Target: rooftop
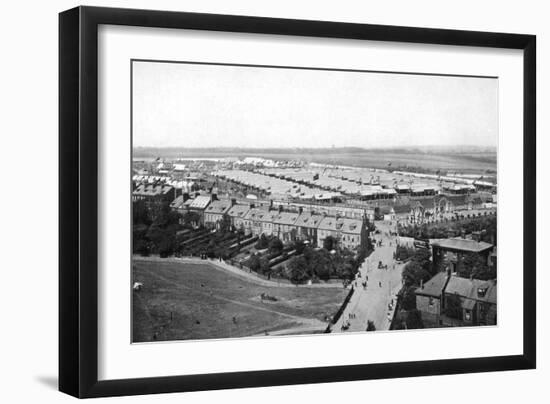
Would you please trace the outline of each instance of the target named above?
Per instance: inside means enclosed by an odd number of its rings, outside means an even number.
[[[231,207],[228,212],[228,215],[232,217],[244,217],[249,210],[250,210],[250,206],[247,204],[236,204]]]
[[[162,185],[144,184],[140,184],[133,192],[134,195],[141,196],[156,196],[165,195],[173,189],[173,187],[168,185]]]
[[[296,226],[312,228],[317,228],[323,218],[323,215],[317,214],[310,212],[302,212],[304,213],[300,214],[295,223]]]
[[[494,245],[484,242],[480,242],[473,240],[458,238],[450,238],[448,239],[442,239],[432,242],[432,246],[438,247],[446,249],[464,252],[470,252],[479,253],[491,249]]]
[[[183,196],[181,195],[177,197],[171,202],[170,207],[173,208],[177,209],[181,207],[184,203]]]
[[[200,195],[193,199],[193,200],[189,205],[190,208],[199,209],[205,209],[211,201],[211,197],[210,196]]]
[[[227,200],[215,200],[210,203],[204,212],[211,213],[223,214],[225,213],[229,210],[231,206],[231,202]]]
[[[263,208],[252,208],[247,212],[245,216],[247,220],[266,221],[270,221],[270,216],[268,215],[269,211],[267,209]]]
[[[358,219],[344,218],[340,217],[338,218],[331,216],[327,216],[323,219],[322,219],[319,225],[319,229],[323,230],[340,231],[345,233],[360,234],[362,230],[363,222]]]
[[[437,274],[424,284],[422,288],[418,288],[414,291],[417,295],[421,295],[439,298],[443,292],[447,283],[447,275],[444,271]]]
[[[451,276],[444,293],[451,294],[456,294],[464,298],[496,304],[497,300],[497,293],[496,280],[485,281],[476,279],[469,279],[456,276]]]
[[[299,213],[295,212],[286,212],[282,211],[284,212],[278,212],[273,218],[273,222],[278,224],[287,225],[291,225],[295,223],[299,216]]]

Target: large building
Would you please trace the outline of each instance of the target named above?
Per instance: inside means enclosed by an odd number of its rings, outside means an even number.
[[[245,217],[247,213],[251,208],[249,204],[233,204],[226,214],[229,216],[232,226],[236,229],[245,229]]]
[[[280,239],[285,242],[290,241],[295,241],[297,238],[297,228],[295,224],[299,216],[299,212],[293,212],[279,211],[273,218],[273,223],[275,227],[274,234]]]
[[[270,221],[267,218],[269,211],[269,209],[252,207],[248,211],[245,216],[243,221],[246,234],[252,234],[258,236],[263,233],[265,228],[267,227],[263,224]]]
[[[353,249],[363,245],[366,239],[366,223],[362,220],[339,217],[325,216],[319,224],[317,234],[317,243],[319,246],[323,246],[324,240],[329,236],[330,236],[337,240],[338,244],[346,248]]]
[[[497,319],[497,291],[496,280],[483,280],[463,278],[443,272],[441,272],[415,290],[416,300],[416,307],[420,311],[424,325],[428,327],[447,326],[465,326],[496,325]],[[453,313],[448,312],[452,306]]]
[[[214,200],[205,208],[204,213],[204,223],[207,228],[213,228],[218,229],[221,223],[232,205],[231,200]]]
[[[297,239],[303,240],[307,240],[317,245],[318,235],[318,227],[321,221],[325,216],[311,211],[303,211],[296,220],[295,225],[297,231],[296,235]]]
[[[437,326],[441,324],[440,320],[444,303],[444,291],[449,279],[447,272],[440,272],[424,284],[423,284],[415,291],[416,297],[416,307],[421,313],[422,319],[426,326]]]
[[[303,205],[264,203],[260,201],[238,201],[234,199],[219,199],[214,195],[197,195],[193,198],[188,198],[186,194],[173,200],[170,206],[183,215],[189,212],[195,212],[197,216],[197,225],[203,225],[208,228],[218,228],[222,220],[227,219],[234,229],[242,229],[246,234],[275,236],[285,242],[300,240],[308,240],[314,245],[322,246],[325,238],[329,235],[333,236],[343,248],[354,249],[363,245],[366,239],[366,224],[365,211],[361,209],[349,208],[338,209],[333,215],[328,214],[335,212],[329,207],[324,207],[320,213],[316,210],[317,205]],[[340,210],[350,216],[339,216]]]
[[[132,200],[135,201],[144,200],[148,202],[165,202],[163,201],[171,202],[175,197],[175,190],[173,186],[162,184],[153,184],[141,183],[133,190],[132,195]]]
[[[441,271],[449,271],[453,273],[457,272],[462,264],[462,260],[466,254],[476,254],[481,256],[486,261],[489,266],[490,262],[489,257],[494,245],[485,242],[461,238],[451,238],[433,241],[431,244],[434,267]]]

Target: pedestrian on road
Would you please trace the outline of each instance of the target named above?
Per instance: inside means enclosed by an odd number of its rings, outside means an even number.
[[[379,283],[379,287],[382,287],[382,284],[380,280]]]

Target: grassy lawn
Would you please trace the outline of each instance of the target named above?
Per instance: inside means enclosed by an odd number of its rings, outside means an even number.
[[[141,291],[133,292],[133,341],[138,342],[158,340],[175,340],[241,337],[288,329],[291,334],[293,328],[308,326],[322,328],[326,318],[333,315],[338,309],[348,291],[343,289],[335,288],[273,287],[259,285],[235,275],[218,270],[205,263],[198,264],[184,263],[135,261],[133,265],[133,282],[142,282],[144,286]],[[277,298],[275,302],[261,301],[260,296],[261,292]]]

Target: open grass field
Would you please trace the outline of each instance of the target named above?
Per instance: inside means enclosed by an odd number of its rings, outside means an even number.
[[[143,283],[142,290],[133,292],[133,341],[137,342],[238,337],[272,334],[289,334],[321,332],[327,325],[326,320],[338,310],[348,291],[340,288],[319,288],[262,286],[253,281],[215,268],[207,263],[195,263],[135,261],[133,265],[133,281]],[[260,297],[261,293],[265,293],[276,298],[274,302],[262,301]]]

